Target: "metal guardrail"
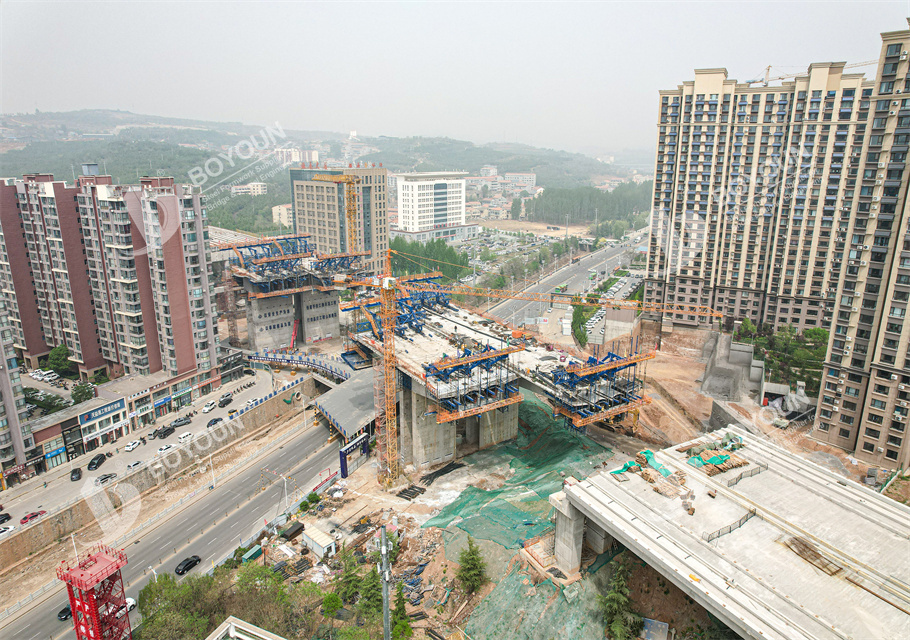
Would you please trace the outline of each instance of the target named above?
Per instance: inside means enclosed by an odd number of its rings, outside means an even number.
[[[728,488],[736,485],[741,480],[758,474],[768,469],[768,465],[759,461],[755,467],[744,471],[735,477],[728,480],[727,484]]]
[[[750,519],[756,515],[756,509],[752,508],[741,518],[737,521],[718,530],[709,534],[703,534],[703,539],[708,542],[710,542],[739,528]]]
[[[204,488],[195,490],[168,507],[110,543],[109,546],[117,548],[127,540],[137,535],[200,493],[208,489]],[[40,596],[61,584],[58,580],[54,579],[16,603],[0,612],[0,622]],[[264,450],[259,450],[251,453],[215,477],[215,484],[233,474],[236,469],[262,454]],[[244,408],[236,417],[260,404],[266,400],[303,382],[305,377],[284,385],[279,391],[273,392],[264,398],[257,401],[253,406]],[[307,423],[304,421],[299,425],[277,439],[271,444],[269,449],[288,439],[303,429],[307,429]],[[71,506],[85,498],[78,499],[66,504]],[[190,445],[191,441],[179,447],[184,448]],[[57,513],[64,509],[61,508],[52,513]]]

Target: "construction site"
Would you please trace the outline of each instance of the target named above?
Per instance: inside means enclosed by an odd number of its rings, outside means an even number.
[[[311,548],[328,558],[343,544],[363,557],[376,550],[379,528],[384,525],[401,539],[403,555],[392,573],[406,586],[411,616],[428,637],[495,638],[604,637],[597,597],[605,592],[609,571],[599,572],[620,552],[633,559],[632,594],[654,637],[745,637],[845,637],[775,611],[762,594],[740,586],[737,606],[767,608],[768,613],[736,616],[730,596],[699,592],[700,582],[723,591],[701,559],[678,567],[622,531],[635,531],[637,510],[657,513],[662,522],[647,531],[659,542],[665,524],[692,530],[700,552],[718,553],[716,538],[757,525],[748,521],[763,510],[747,497],[733,499],[743,511],[733,527],[737,508],[711,509],[728,499],[729,475],[748,487],[763,470],[778,469],[761,481],[779,483],[783,474],[801,471],[795,450],[842,474],[812,470],[814,481],[831,484],[836,478],[863,476],[828,448],[810,444],[808,420],[793,420],[790,430],[759,420],[766,389],[754,381],[753,363],[720,332],[680,328],[647,318],[678,315],[720,317],[710,308],[679,304],[657,305],[628,300],[604,302],[569,292],[542,294],[447,284],[429,263],[422,275],[396,276],[387,255],[385,274],[368,277],[358,270],[358,238],[348,237],[349,254],[321,257],[303,234],[219,247],[231,253],[229,279],[249,300],[246,316],[249,360],[267,363],[277,372],[310,367],[313,356],[335,356],[345,365],[312,403],[319,420],[342,440],[342,483],[330,491],[326,507],[294,513],[306,533],[296,550],[275,533],[261,540],[265,562],[279,562],[289,578],[329,584],[338,576],[337,564],[298,561]],[[555,346],[540,336],[482,313],[469,302],[490,298],[527,300],[562,307],[601,307],[631,311],[628,331],[608,344],[585,349]],[[876,637],[901,637],[906,625],[903,593],[887,595],[887,580],[870,588],[863,564],[850,559],[847,550],[800,526],[824,530],[825,524],[788,515],[783,522],[769,504],[764,519],[795,540],[805,559],[826,556],[819,549],[827,544],[840,566],[881,600],[887,633]],[[679,514],[649,504],[627,507],[628,522],[607,518],[579,488],[607,483],[609,491],[627,491],[643,480],[635,499],[680,501]],[[460,592],[451,573],[470,535],[480,543],[492,580],[478,595]],[[685,468],[650,450],[684,442]],[[828,627],[844,623],[847,637],[879,626],[855,627],[837,620]],[[706,435],[731,423],[748,430]],[[758,580],[773,593],[777,573]],[[872,508],[852,493],[856,513]],[[789,413],[802,418],[805,407],[794,401]],[[691,542],[674,539],[676,555]],[[908,515],[885,510],[892,523]],[[758,458],[738,451],[748,444]],[[596,497],[608,506],[619,497]],[[356,214],[346,231],[356,234]]]

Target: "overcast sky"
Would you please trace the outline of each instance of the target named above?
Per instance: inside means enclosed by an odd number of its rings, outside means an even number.
[[[112,108],[156,115],[263,124],[278,122],[284,127],[398,136],[446,136],[478,142],[504,141],[583,151],[654,147],[658,91],[692,78],[694,68],[725,67],[739,81],[757,77],[769,63],[778,74],[803,70],[813,61],[861,62],[879,57],[880,32],[907,29],[908,2],[416,2],[30,2],[2,0],[0,12],[0,111],[9,112]]]

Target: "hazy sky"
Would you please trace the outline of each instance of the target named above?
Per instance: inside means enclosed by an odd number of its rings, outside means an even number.
[[[440,135],[480,142],[507,141],[574,150],[652,148],[659,90],[692,78],[695,67],[727,67],[730,77],[742,81],[759,75],[767,64],[778,74],[804,70],[811,61],[859,62],[878,58],[881,32],[907,29],[909,2],[462,2],[30,2],[3,0],[0,4],[0,111],[8,112],[112,108],[157,115],[280,125],[292,128],[358,132],[365,135]]]

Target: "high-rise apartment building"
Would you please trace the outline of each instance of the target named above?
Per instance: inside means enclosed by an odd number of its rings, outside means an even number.
[[[319,252],[327,254],[349,252],[347,240],[347,225],[345,213],[344,185],[312,180],[315,175],[357,175],[361,181],[357,184],[359,212],[358,223],[361,249],[370,252],[370,256],[364,257],[360,263],[367,272],[375,274],[381,273],[389,241],[389,229],[387,213],[387,169],[380,167],[358,167],[342,169],[290,169],[290,176],[295,227],[295,233],[310,234]]]
[[[466,172],[424,172],[424,173],[397,174],[397,191],[398,219],[394,235],[422,242],[426,242],[438,239],[453,240],[476,235],[477,229],[476,225],[471,225],[472,233],[466,233],[465,221],[466,201]]]
[[[26,421],[28,417],[14,344],[14,334],[6,304],[0,298],[0,351],[2,351],[3,365],[0,369],[0,468],[2,472],[0,483],[5,489],[7,477],[23,470],[26,461],[34,457],[43,458],[43,450],[36,450],[34,438]]]
[[[216,345],[211,298],[213,289],[203,196],[193,187],[175,184],[173,178],[143,178],[139,185],[114,185],[110,176],[93,175],[90,170],[71,187],[47,174],[25,175],[22,180],[5,179],[0,186],[0,289],[9,303],[11,327],[16,347],[30,367],[57,345],[66,344],[83,378],[103,369],[110,377],[125,374],[148,375],[162,370],[170,376],[217,368]]]
[[[725,69],[702,69],[676,89],[661,92],[645,301],[707,305],[724,313],[727,326],[744,317],[758,324],[791,325],[799,329],[830,326],[837,287],[849,254],[847,232],[856,189],[848,184],[849,161],[860,152],[868,123],[868,100],[873,85],[860,74],[844,72],[844,63],[811,64],[807,73],[777,87],[752,86],[728,79]],[[673,314],[672,322],[695,325],[710,323],[711,318]]]
[[[910,208],[908,193],[907,157],[910,146],[910,30],[882,33],[882,46],[873,90],[858,103],[864,117],[865,130],[854,135],[844,159],[845,187],[851,198],[844,215],[846,249],[840,259],[841,271],[834,302],[830,340],[818,406],[816,438],[853,452],[858,459],[887,468],[910,468],[910,445],[907,430],[910,417],[910,320],[906,317],[910,292]]]

